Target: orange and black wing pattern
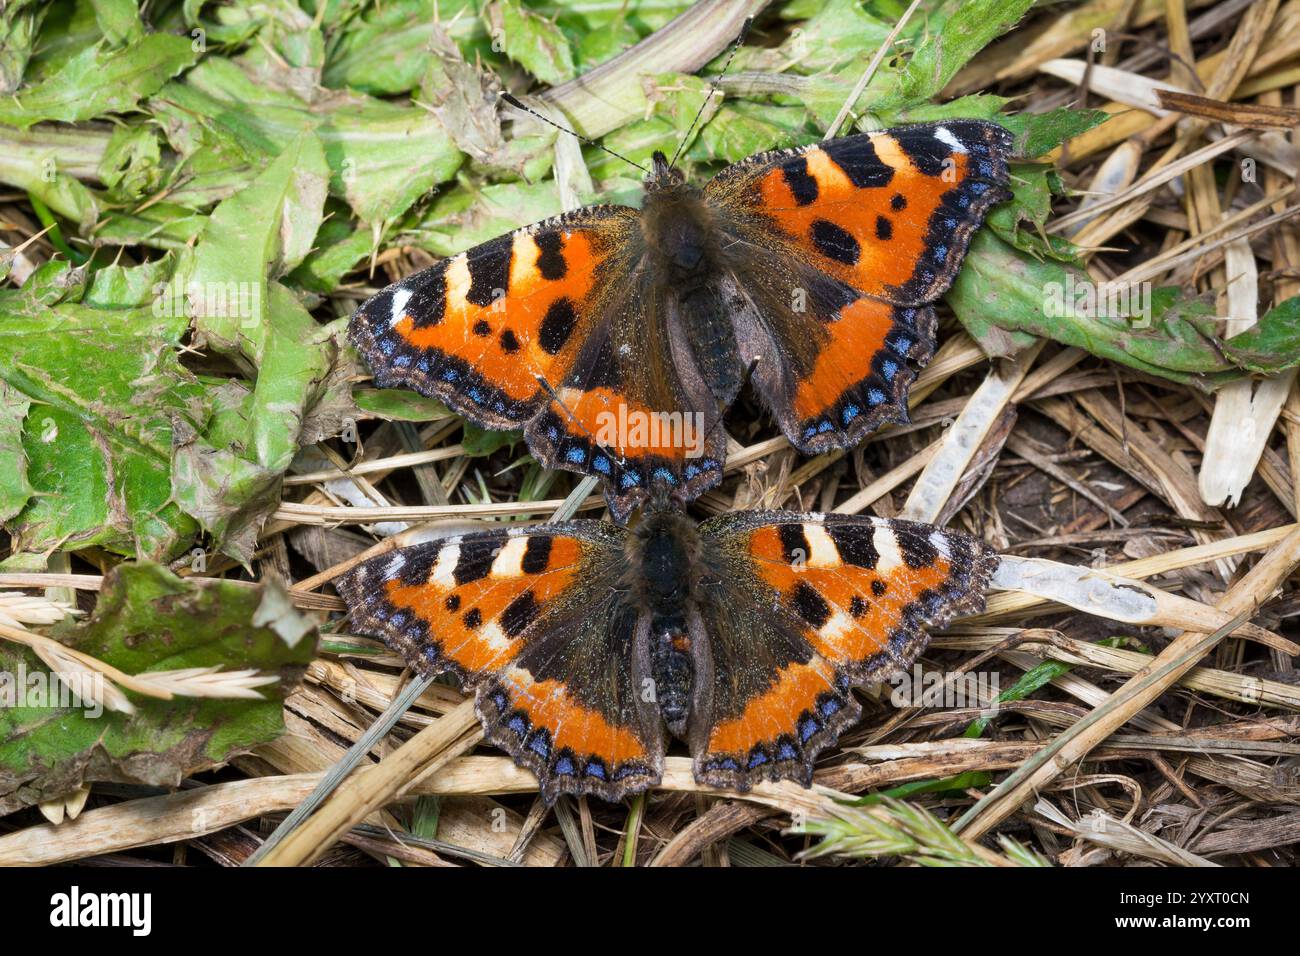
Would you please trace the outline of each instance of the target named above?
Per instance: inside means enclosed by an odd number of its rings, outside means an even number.
[[[689,500],[720,480],[725,434],[710,428],[720,414],[680,346],[674,346],[670,320],[644,270],[644,242],[638,211],[625,206],[591,206],[514,231],[438,263],[389,286],[363,304],[350,323],[350,337],[372,369],[378,387],[407,387],[439,400],[484,428],[507,429],[525,426],[529,448],[543,465],[604,478],[611,509],[620,522],[659,485],[663,491]],[[711,431],[712,447],[703,448],[704,435]]]
[[[473,690],[486,737],[539,777],[541,794],[549,804],[561,793],[594,794],[613,801],[647,788],[661,779],[664,749],[661,720],[640,701],[638,664],[629,651],[638,613],[624,602],[616,585],[625,570],[625,531],[595,522],[574,522],[531,528],[474,533],[410,547],[366,561],[334,582],[351,611],[357,632],[378,635],[422,675],[452,672],[467,691]]]
[[[761,154],[723,170],[706,188],[705,195],[716,211],[730,270],[750,301],[735,311],[740,339],[765,345],[773,360],[760,364],[755,380],[792,443],[807,454],[855,444],[864,434],[889,421],[906,421],[906,393],[917,367],[929,359],[935,345],[935,321],[930,306],[949,288],[959,269],[971,237],[992,205],[1009,198],[1007,162],[1012,136],[994,122],[955,120],[842,137],[816,145]]]
[[[609,309],[603,322],[588,336],[581,351],[549,400],[524,431],[532,453],[548,464],[596,475],[606,481],[606,499],[615,520],[622,524],[637,506],[652,498],[690,501],[721,481],[727,436],[719,424],[722,404],[713,396],[686,340],[686,331],[670,300],[644,270],[636,270],[623,281],[621,300]]]
[[[705,783],[745,790],[759,780],[793,779],[808,784],[816,756],[858,718],[860,711],[849,690],[852,686],[881,681],[908,670],[928,640],[924,628],[982,608],[984,591],[997,559],[984,544],[962,533],[906,521],[786,512],[733,512],[705,521],[699,529],[713,584],[701,587],[700,613],[710,644],[713,673],[709,712],[692,734],[696,778]]]
[[[601,321],[610,288],[628,266],[627,257],[638,214],[626,206],[594,206],[519,229],[437,263],[383,289],[360,307],[349,324],[351,338],[373,369],[379,387],[408,387],[439,400],[484,427],[502,429],[517,428],[535,415],[547,397],[538,377],[556,386],[576,360],[587,337]]]

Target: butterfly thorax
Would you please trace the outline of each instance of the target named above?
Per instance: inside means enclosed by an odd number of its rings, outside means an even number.
[[[678,509],[665,507],[648,510],[630,539],[630,567],[634,580],[629,582],[643,609],[654,618],[672,619],[683,617],[692,594],[699,546],[698,534],[692,520]]]
[[[679,290],[697,285],[706,280],[712,271],[716,257],[712,239],[711,214],[698,189],[679,180],[651,181],[648,185],[642,212],[643,229],[652,267],[661,279],[669,284],[665,287]]]
[[[718,280],[725,272],[713,207],[705,199],[702,191],[686,182],[679,171],[669,168],[661,154],[656,154],[654,171],[647,180],[642,222],[652,287],[669,297],[669,310],[683,322],[697,366],[719,406],[730,404],[742,385],[741,366],[734,330]]]

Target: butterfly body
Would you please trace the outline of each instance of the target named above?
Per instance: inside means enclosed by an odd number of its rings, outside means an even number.
[[[360,632],[379,635],[421,673],[451,672],[475,695],[486,737],[536,774],[545,800],[565,792],[617,799],[658,783],[669,736],[684,740],[701,783],[745,790],[760,780],[810,781],[814,758],[861,714],[850,688],[909,668],[925,641],[923,627],[980,605],[995,559],[981,543],[960,533],[901,521],[776,511],[730,513],[697,524],[678,509],[652,507],[633,530],[592,520],[482,532],[419,545],[366,561],[336,582]]]
[[[792,444],[806,454],[849,447],[886,422],[906,421],[906,389],[934,348],[936,318],[931,305],[951,284],[973,233],[991,205],[1007,197],[1009,133],[992,122],[962,120],[846,136],[814,146],[763,153],[725,168],[701,189],[657,156],[641,209],[611,205],[586,207],[491,240],[391,285],[361,306],[349,329],[380,386],[406,386],[441,400],[485,428],[524,428],[529,448],[541,463],[605,479],[611,512],[622,523],[636,506],[660,496],[688,502],[721,480],[727,434],[716,426],[753,367],[754,387]],[[680,440],[680,432],[647,442],[621,423],[697,418],[695,433],[710,436],[701,446]]]

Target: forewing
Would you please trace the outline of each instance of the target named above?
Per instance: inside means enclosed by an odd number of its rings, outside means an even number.
[[[848,136],[813,146],[762,154],[723,170],[704,190],[724,238],[725,266],[739,292],[733,311],[738,335],[751,353],[764,355],[755,380],[792,443],[807,453],[851,446],[885,421],[906,421],[906,393],[917,367],[927,361],[934,349],[934,318],[929,306],[947,290],[960,267],[972,235],[993,203],[1009,198],[1006,158],[1011,146],[1011,135],[999,125],[982,121],[958,120]]]
[[[624,569],[624,532],[609,525],[582,521],[536,528],[476,533],[410,547],[366,561],[334,582],[352,614],[356,631],[379,636],[421,674],[454,673],[467,691],[473,690],[486,737],[538,776],[543,797],[552,802],[559,793],[592,793],[612,800],[655,784],[662,774],[663,745],[660,724],[648,719],[635,691],[631,645],[636,618],[617,586]]]

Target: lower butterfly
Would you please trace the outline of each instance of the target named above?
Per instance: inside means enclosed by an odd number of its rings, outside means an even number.
[[[561,793],[592,794],[613,801],[653,786],[661,779],[668,733],[687,743],[699,783],[745,791],[758,781],[790,779],[809,785],[816,756],[861,715],[850,688],[886,679],[909,668],[928,640],[924,628],[979,609],[997,556],[966,534],[911,522],[830,514],[734,511],[697,524],[678,510],[651,510],[632,531],[596,520],[475,533],[415,546],[369,560],[336,581],[358,631],[379,636],[422,675],[450,672],[473,694],[486,737],[535,774],[548,804]]]

